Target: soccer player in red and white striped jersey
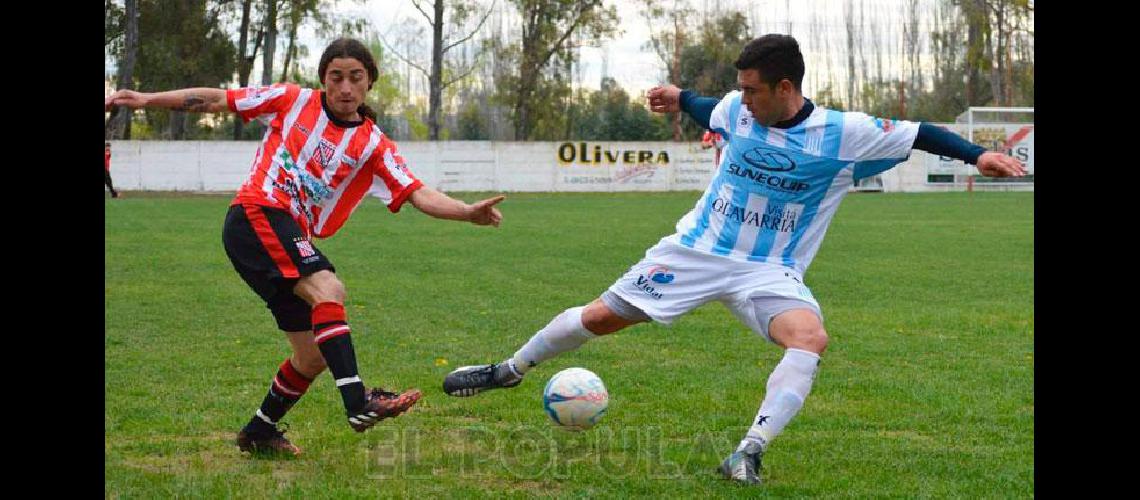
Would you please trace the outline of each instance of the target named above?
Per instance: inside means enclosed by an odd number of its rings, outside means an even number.
[[[408,169],[396,146],[375,123],[376,116],[363,100],[380,73],[369,50],[357,40],[342,38],[331,43],[321,56],[318,71],[323,89],[306,89],[290,84],[232,90],[196,88],[154,93],[120,90],[106,98],[105,106],[156,107],[202,112],[235,112],[244,120],[258,119],[268,126],[249,173],[231,204],[223,230],[223,246],[240,276],[263,298],[293,348],[293,355],[282,363],[260,408],[238,435],[238,445],[243,451],[301,453],[277,428],[277,423],[306,391],[311,381],[327,367],[340,390],[350,426],[360,433],[379,421],[406,411],[422,396],[418,389],[396,394],[377,388],[367,392],[359,374],[344,307],[345,290],[330,261],[313,245],[312,237],[325,238],[335,234],[367,193],[378,197],[395,214],[406,201],[432,217],[498,226],[502,217],[495,205],[505,198],[499,195],[470,205],[425,186]]]
[[[111,146],[111,142],[105,142],[105,185],[109,188],[112,198],[118,198],[119,194],[114,188],[110,174]]]
[[[721,155],[721,152],[726,142],[720,133],[711,130],[704,133],[701,140],[701,145],[702,149],[708,149],[711,147],[715,147],[714,167],[719,167]]]

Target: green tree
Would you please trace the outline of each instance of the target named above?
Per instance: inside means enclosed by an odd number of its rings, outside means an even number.
[[[235,48],[219,24],[221,1],[189,0],[177,2],[167,2],[156,0],[140,0],[138,74],[140,91],[150,92],[192,87],[218,87],[231,80],[234,72]],[[179,140],[193,137],[195,126],[184,112],[148,108],[145,115],[153,128],[160,130],[160,137]]]
[[[461,46],[473,37],[482,27],[494,9],[495,0],[492,0],[491,6],[483,11],[476,26],[463,37],[444,37],[444,26],[450,24],[456,27],[458,31],[465,26],[468,19],[476,13],[477,5],[464,0],[430,0],[431,14],[424,10],[419,0],[411,0],[414,6],[428,22],[432,32],[432,41],[430,70],[400,55],[396,50],[392,52],[411,66],[423,73],[429,79],[429,109],[428,118],[429,138],[434,141],[440,139],[442,124],[440,116],[442,109],[442,94],[446,88],[470,75],[477,67],[481,52],[476,55],[476,61],[464,67],[451,67],[445,64],[445,55],[451,50]],[[451,15],[445,15],[445,11],[450,11]]]
[[[380,70],[378,79],[373,85],[367,96],[367,102],[377,113],[377,125],[386,133],[390,134],[397,129],[395,118],[399,105],[403,100],[399,79],[400,75],[386,69],[397,67],[396,60],[391,51],[387,50],[376,32],[372,31],[362,39],[373,55]]]
[[[696,13],[687,0],[641,0],[639,7],[646,21],[650,39],[647,45],[651,47],[663,65],[668,69],[669,83],[682,86],[681,71],[684,58],[683,53],[686,42],[687,20],[693,17]],[[682,113],[670,113],[670,118],[673,125],[673,139],[678,142],[682,136],[681,117]]]
[[[596,39],[611,36],[616,30],[617,14],[613,7],[605,8],[600,0],[512,0],[522,18],[521,37],[514,49],[500,56],[513,57],[518,69],[514,75],[507,75],[504,82],[497,82],[504,93],[505,100],[511,104],[515,140],[530,140],[537,128],[551,126],[549,122],[558,120],[536,115],[537,103],[556,102],[548,99],[559,97],[569,91],[560,83],[543,86],[543,80],[548,77],[565,78],[558,72],[548,73],[544,71],[555,55],[560,54],[563,58],[573,57],[572,52],[564,50],[567,38],[576,31],[580,31],[589,37]]]
[[[138,0],[125,0],[125,8],[122,12],[113,4],[107,1],[105,15],[105,47],[118,54],[117,73],[117,89],[134,89],[134,69],[136,65],[139,43]],[[105,138],[109,139],[114,138],[131,139],[131,120],[133,113],[129,108],[117,108],[113,112],[105,130]]]
[[[672,127],[665,115],[653,114],[641,103],[636,101],[611,78],[604,78],[598,91],[581,90],[577,93],[573,105],[579,118],[574,124],[572,135],[565,140],[655,141],[666,140],[672,138]]]
[[[747,18],[742,13],[730,11],[716,17],[712,17],[702,24],[699,30],[700,36],[682,49],[679,87],[693,90],[700,95],[720,97],[737,88],[737,72],[734,63],[742,49],[752,38]],[[687,119],[683,122],[683,133],[685,137],[700,137],[704,129],[691,120]]]

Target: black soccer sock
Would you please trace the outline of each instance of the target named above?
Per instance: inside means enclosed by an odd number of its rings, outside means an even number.
[[[247,426],[247,430],[263,431],[275,428],[276,424],[303,395],[307,390],[312,380],[304,376],[293,367],[290,359],[285,359],[281,365],[260,407],[255,415]]]
[[[355,353],[343,305],[332,302],[323,302],[314,306],[312,316],[313,327],[316,341],[320,350],[341,394],[346,411],[353,413],[360,410],[366,403],[364,385],[359,376]]]

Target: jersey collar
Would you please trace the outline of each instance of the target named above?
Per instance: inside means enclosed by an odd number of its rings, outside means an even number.
[[[797,114],[788,120],[782,121],[772,125],[772,128],[789,129],[801,123],[809,117],[814,110],[814,104],[808,99],[804,97],[804,104]]]

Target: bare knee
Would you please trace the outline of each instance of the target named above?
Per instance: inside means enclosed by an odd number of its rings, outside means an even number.
[[[597,335],[605,335],[613,333],[637,323],[637,321],[632,321],[624,318],[616,314],[599,299],[597,299],[586,306],[582,313],[582,325],[591,332]]]
[[[825,330],[821,326],[817,328],[803,330],[794,334],[793,340],[787,347],[799,349],[812,352],[818,354],[822,354],[827,347],[829,338]]]
[[[794,348],[812,352],[821,355],[827,347],[829,338],[818,317],[814,312],[806,309],[798,309],[780,314],[773,318],[769,327],[769,331],[771,338],[784,348]]]
[[[327,302],[344,303],[346,298],[346,291],[344,286],[333,272],[325,270],[300,279],[294,287],[294,293],[311,305]]]

